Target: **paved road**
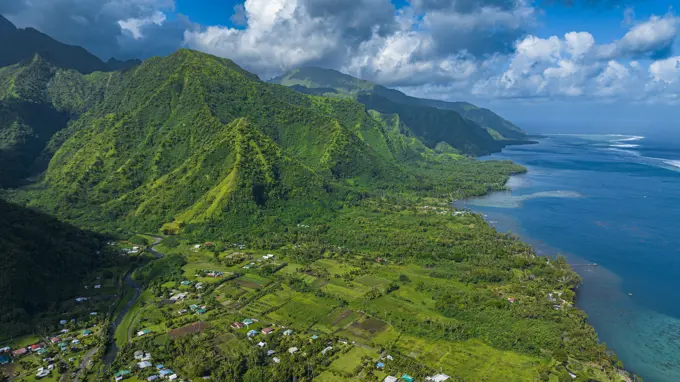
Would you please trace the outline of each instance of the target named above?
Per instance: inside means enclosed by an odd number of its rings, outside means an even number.
[[[133,271],[130,271],[124,280],[125,284],[135,289],[135,295],[126,305],[121,311],[114,321],[110,324],[110,346],[103,358],[105,365],[110,365],[115,359],[119,350],[116,345],[114,336],[117,328],[120,324],[125,316],[131,308],[138,300],[142,291],[141,285],[140,285],[132,279],[132,275]],[[157,236],[153,236],[154,240],[150,248],[150,252],[158,259],[164,257],[164,254],[156,250],[155,247],[163,241],[163,237]]]

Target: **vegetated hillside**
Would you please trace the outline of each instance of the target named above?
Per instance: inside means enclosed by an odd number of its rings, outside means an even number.
[[[92,107],[102,98],[105,87],[117,73],[96,73],[86,77],[73,70],[59,69],[36,53],[32,60],[9,66],[0,68],[0,165],[5,169],[0,176],[0,186],[16,186],[22,183],[24,178],[37,174],[44,170],[45,163],[39,157],[54,134],[66,128],[69,121],[79,116],[83,111]]]
[[[0,200],[0,287],[0,336],[5,333],[18,332],[31,324],[33,315],[52,306],[63,298],[70,297],[82,288],[80,281],[82,276],[98,262],[98,251],[101,245],[101,238],[97,235],[63,223],[50,216]]]
[[[54,155],[31,203],[65,218],[95,227],[155,230],[165,223],[170,231],[219,221],[235,229],[245,229],[261,217],[261,210],[280,212],[271,219],[291,219],[316,213],[318,209],[329,209],[343,187],[341,178],[359,185],[397,183],[400,178],[407,178],[400,167],[400,161],[421,156],[416,150],[434,154],[417,140],[402,133],[408,130],[386,116],[367,113],[364,106],[351,100],[307,96],[284,87],[265,83],[228,60],[187,50],[181,50],[167,57],[150,59],[134,70],[107,81],[106,95],[53,140],[45,151]],[[71,83],[88,83],[93,74]],[[221,218],[228,212],[230,219]]]
[[[466,102],[451,102],[411,97],[399,91],[347,75],[335,70],[310,67],[304,67],[293,71],[271,80],[271,82],[292,87],[296,90],[309,94],[328,95],[348,95],[356,98],[362,93],[368,93],[372,96],[378,95],[397,104],[436,108],[439,109],[452,110],[464,117],[490,130],[491,134],[500,139],[522,140],[526,138],[526,133],[510,122],[487,109],[481,108]],[[431,111],[432,115],[437,113]],[[449,126],[458,126],[454,124]]]

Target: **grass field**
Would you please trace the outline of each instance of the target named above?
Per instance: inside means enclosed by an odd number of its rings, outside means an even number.
[[[357,366],[361,365],[361,358],[366,356],[375,359],[377,359],[379,355],[375,350],[367,349],[358,346],[353,348],[348,352],[341,355],[333,362],[329,368],[329,370],[333,370],[341,373],[348,372],[354,370]]]

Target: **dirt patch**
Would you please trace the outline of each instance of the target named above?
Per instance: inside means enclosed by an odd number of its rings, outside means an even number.
[[[336,326],[354,312],[353,310],[347,309],[333,322],[333,325]]]
[[[193,334],[198,333],[211,327],[209,323],[201,321],[173,330],[168,333],[171,338],[176,338],[184,336],[189,334]]]
[[[249,281],[240,279],[236,279],[238,280],[235,280],[235,283],[243,287],[249,288],[252,289],[259,289],[262,287],[261,285],[254,282]]]
[[[363,330],[374,334],[381,331],[385,328],[387,324],[380,320],[373,318],[368,318],[360,322],[357,321],[351,324],[351,327]]]

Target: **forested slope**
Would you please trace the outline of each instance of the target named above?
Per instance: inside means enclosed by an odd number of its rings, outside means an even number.
[[[21,331],[23,326],[30,326],[33,315],[48,308],[82,289],[81,279],[99,260],[99,252],[103,240],[100,236],[61,222],[53,217],[19,206],[11,204],[0,199],[0,292],[0,335],[10,332]]]

